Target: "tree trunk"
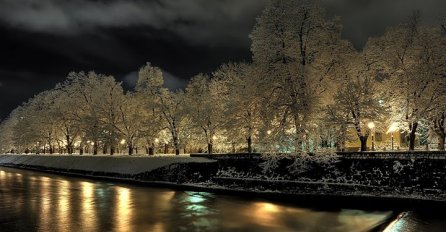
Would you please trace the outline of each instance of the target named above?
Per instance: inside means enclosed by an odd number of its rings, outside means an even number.
[[[174,136],[173,138],[174,142],[175,150],[175,154],[178,155],[180,154],[179,140],[178,136]],[[175,134],[177,135],[177,133]]]
[[[70,135],[66,135],[66,143],[67,141],[66,149],[68,154],[72,154],[74,152],[73,145],[71,140]]]
[[[212,154],[213,152],[213,144],[212,143],[208,143],[207,145],[208,149],[208,154]]]
[[[107,154],[108,146],[108,144],[104,144],[102,151],[102,152],[104,155]]]
[[[249,136],[247,139],[247,151],[248,153],[252,153],[253,152],[252,147],[252,136]]]
[[[168,154],[168,145],[167,142],[164,146],[164,154]]]
[[[367,150],[367,142],[368,136],[359,136],[360,144],[360,151],[362,152]]]
[[[232,148],[232,153],[236,153],[235,142],[231,142]]]
[[[98,153],[98,143],[99,142],[95,141],[93,147],[93,155],[97,155]]]
[[[128,148],[128,155],[133,155],[133,145],[129,145]]]
[[[154,155],[154,147],[152,146],[148,148],[148,155]]]
[[[444,151],[445,149],[445,134],[441,135],[443,136],[439,136],[439,139],[438,148],[440,151]]]
[[[114,155],[115,151],[115,149],[114,145],[111,145],[110,148],[110,155]]]
[[[409,143],[409,151],[413,151],[415,147],[416,129],[417,131],[418,122],[413,122],[410,126]]]
[[[82,148],[82,144],[79,149],[79,154],[82,155],[83,155],[84,151],[83,146]]]

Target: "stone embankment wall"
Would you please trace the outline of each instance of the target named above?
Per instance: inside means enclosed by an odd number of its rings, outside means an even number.
[[[0,166],[22,168],[71,174],[76,174],[94,177],[104,177],[119,178],[135,180],[180,183],[192,180],[206,180],[210,178],[209,174],[216,172],[216,161],[205,158],[198,157],[178,156],[156,156],[152,157],[142,156],[90,156],[68,155],[0,155]]]

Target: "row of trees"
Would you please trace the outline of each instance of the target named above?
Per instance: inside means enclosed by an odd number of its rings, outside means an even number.
[[[388,29],[383,36],[370,39],[361,51],[356,50],[350,42],[341,38],[342,27],[338,19],[326,20],[323,9],[311,2],[303,0],[295,1],[272,0],[259,18],[251,34],[253,62],[224,64],[210,75],[200,74],[192,78],[185,90],[172,91],[163,87],[162,71],[149,63],[140,69],[138,82],[134,90],[125,92],[122,87],[113,77],[94,73],[70,73],[65,81],[53,89],[39,94],[13,111],[9,117],[0,126],[0,145],[2,149],[22,151],[43,147],[54,153],[55,147],[63,148],[69,153],[73,153],[76,147],[82,153],[86,146],[92,146],[95,155],[100,147],[113,154],[121,142],[125,142],[130,155],[136,147],[144,147],[152,155],[157,143],[170,143],[175,149],[175,153],[179,154],[181,148],[197,149],[205,147],[211,154],[216,144],[230,150],[243,148],[247,151],[281,152],[288,151],[307,153],[324,146],[335,146],[342,150],[349,137],[349,131],[353,131],[361,142],[361,150],[366,150],[366,142],[371,132],[367,126],[368,122],[375,122],[382,131],[391,123],[397,123],[409,136],[409,149],[413,151],[418,130],[422,128],[440,141],[439,148],[444,150],[446,98],[446,30],[444,24],[437,27],[422,26],[418,12],[414,14],[407,22]]]

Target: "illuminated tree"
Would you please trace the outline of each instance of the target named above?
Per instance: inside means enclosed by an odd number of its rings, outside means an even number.
[[[221,90],[224,87],[218,79],[211,79],[206,75],[201,74],[192,78],[186,89],[185,98],[185,111],[190,118],[194,127],[199,128],[204,133],[206,140],[208,153],[212,155],[213,151],[214,140],[217,130],[221,128],[224,123],[226,123],[222,116],[224,110],[225,96]]]
[[[386,112],[386,108],[380,104],[380,97],[376,87],[377,83],[376,75],[372,67],[373,61],[368,59],[365,55],[358,54],[352,56],[348,64],[344,65],[344,78],[341,82],[341,86],[340,87],[335,95],[333,104],[328,106],[328,120],[339,123],[341,129],[344,130],[349,126],[353,127],[360,142],[360,151],[366,151],[366,143],[371,131],[367,124],[374,121],[382,121]]]
[[[180,91],[173,92],[165,88],[161,88],[159,95],[160,107],[160,111],[163,117],[163,119],[171,135],[172,140],[175,150],[175,154],[179,156],[181,146],[180,141],[180,130],[182,126],[182,123],[185,117],[184,108],[184,92]]]
[[[134,153],[134,149],[138,141],[141,137],[145,128],[146,122],[145,117],[148,116],[145,108],[144,102],[136,97],[131,93],[124,95],[122,100],[118,106],[118,122],[116,126],[121,135],[123,135],[128,148],[128,154],[131,155]]]
[[[148,63],[139,70],[139,76],[134,95],[133,96],[136,101],[143,104],[143,109],[142,114],[143,125],[140,129],[141,136],[146,139],[146,147],[148,155],[153,155],[155,150],[156,143],[160,141],[158,137],[160,132],[163,128],[163,118],[160,105],[161,104],[160,99],[161,91],[164,82],[163,79],[163,74],[160,68],[154,67],[149,63]]]
[[[258,19],[255,27],[251,35],[253,41],[251,48],[255,65],[261,69],[260,91],[265,93],[268,102],[265,106],[268,111],[265,115],[271,115],[271,127],[276,135],[292,134],[295,151],[299,152],[304,148],[307,152],[310,137],[309,132],[313,130],[313,120],[318,113],[322,93],[327,89],[329,76],[337,65],[337,54],[342,54],[342,49],[345,44],[340,38],[341,26],[335,21],[325,21],[322,9],[310,1],[295,1],[273,0]]]
[[[381,71],[385,77],[385,81],[387,88],[387,94],[389,97],[393,112],[393,120],[405,126],[405,130],[409,131],[409,150],[414,150],[416,134],[420,121],[426,117],[442,103],[441,98],[444,94],[445,60],[444,37],[441,33],[440,28],[432,28],[421,26],[418,14],[415,14],[409,22],[400,25],[389,29],[382,37],[369,40],[366,48],[367,52],[376,56],[376,60],[381,61]]]
[[[7,118],[1,122],[0,127],[0,148],[2,153],[5,152],[16,152],[16,146],[14,146],[14,142],[15,138],[14,133],[15,126],[17,125],[20,115],[22,107],[17,107],[17,108],[13,110]]]
[[[27,152],[31,148],[35,147],[37,143],[41,143],[44,147],[48,146],[48,152],[51,154],[56,152],[56,147],[61,148],[60,140],[60,132],[56,118],[55,102],[57,101],[58,92],[53,90],[42,92],[32,98],[22,106],[18,112],[18,120],[13,129],[15,146],[20,150]]]
[[[227,96],[225,99],[226,105],[223,114],[225,122],[226,133],[235,143],[239,138],[246,144],[247,152],[252,154],[253,150],[253,142],[254,138],[259,136],[259,131],[262,126],[261,116],[263,96],[261,91],[259,91],[258,83],[260,74],[254,65],[244,64],[227,64],[222,66],[213,74],[215,78],[219,79],[222,86],[225,86],[225,92],[219,95]]]
[[[54,105],[54,118],[58,123],[61,132],[65,140],[66,148],[67,153],[70,154],[74,153],[74,144],[76,139],[81,135],[82,131],[81,109],[81,100],[77,94],[73,94],[71,90],[71,86],[57,85],[56,90],[58,91],[58,95],[55,100]]]

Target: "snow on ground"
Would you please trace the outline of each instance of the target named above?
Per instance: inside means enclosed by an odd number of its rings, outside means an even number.
[[[89,172],[101,172],[125,174],[130,174],[132,175],[154,170],[155,169],[177,163],[196,163],[217,162],[206,158],[196,157],[191,157],[187,155],[182,155],[178,156],[172,155],[160,155],[152,156],[134,155],[136,156],[120,155],[113,156],[107,155],[81,155],[37,155],[34,154],[30,155],[0,155],[0,165],[5,164],[27,165],[68,170],[81,170]]]

